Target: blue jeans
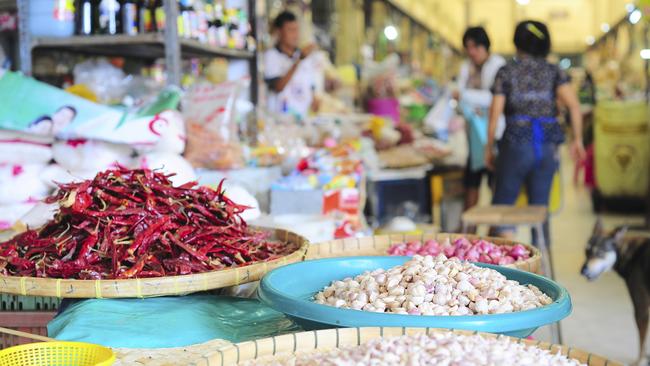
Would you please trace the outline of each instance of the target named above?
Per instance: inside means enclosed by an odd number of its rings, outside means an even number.
[[[521,189],[525,185],[527,192],[529,205],[548,205],[553,178],[559,166],[558,149],[555,143],[547,143],[542,145],[541,158],[536,160],[533,144],[518,144],[502,141],[499,145],[499,150],[496,164],[495,181],[495,188],[492,203],[497,204],[514,205]],[[544,226],[545,235],[548,245],[548,219]],[[502,227],[498,230],[512,230],[512,228]],[[536,244],[534,238],[532,243]]]

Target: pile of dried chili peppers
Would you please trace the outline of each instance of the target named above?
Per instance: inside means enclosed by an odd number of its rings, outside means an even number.
[[[174,187],[166,175],[155,171],[119,169],[99,173],[93,180],[61,185],[57,193],[46,201],[50,203],[58,202],[60,208],[53,220],[40,228],[26,231],[0,244],[0,275],[32,276],[55,278],[96,279],[126,279],[190,274],[216,270],[270,260],[294,252],[299,246],[270,240],[266,233],[250,229],[239,215],[247,208],[233,202],[225,196],[221,184],[216,190],[205,187],[195,187],[196,182]]]

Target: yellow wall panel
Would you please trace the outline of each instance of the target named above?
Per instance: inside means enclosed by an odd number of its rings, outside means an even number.
[[[554,45],[554,52],[573,53],[585,51],[587,36],[598,37],[603,34],[600,28],[604,22],[614,26],[625,14],[625,5],[631,0],[530,0],[529,5],[521,6],[514,0],[389,0],[394,4],[420,21],[439,34],[457,48],[461,47],[462,34],[467,25],[483,24],[490,34],[496,52],[510,54],[514,52],[512,38],[516,22],[530,18],[545,22],[549,27]]]

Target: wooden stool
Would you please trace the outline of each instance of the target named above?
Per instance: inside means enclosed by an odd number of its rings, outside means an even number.
[[[526,226],[535,229],[535,240],[542,255],[542,267],[545,274],[551,278],[555,279],[551,256],[548,247],[549,240],[544,233],[544,225],[548,216],[548,209],[544,206],[532,206],[520,207],[509,205],[493,205],[489,206],[477,206],[466,211],[462,216],[462,231],[464,234],[469,226],[489,225],[492,226]],[[551,325],[553,343],[557,344],[561,344],[562,340],[559,322]]]

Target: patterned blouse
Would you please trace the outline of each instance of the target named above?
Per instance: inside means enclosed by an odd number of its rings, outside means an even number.
[[[506,99],[505,109],[504,113],[506,117],[506,128],[502,140],[514,143],[530,143],[532,139],[531,119],[544,120],[541,124],[543,131],[543,143],[560,143],[564,141],[564,134],[558,122],[553,120],[559,115],[556,98],[556,91],[559,86],[569,82],[569,77],[558,66],[548,63],[545,59],[536,57],[523,57],[514,59],[501,68],[497,74],[492,89],[493,95],[504,95]]]

